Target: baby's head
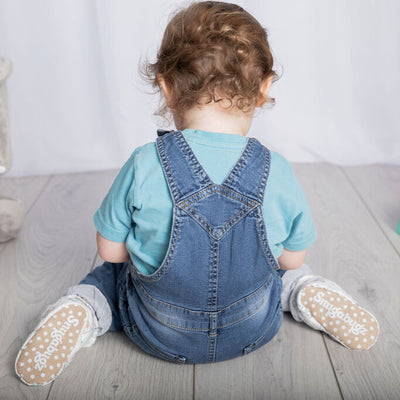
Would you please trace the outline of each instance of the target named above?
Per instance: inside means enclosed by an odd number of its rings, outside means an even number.
[[[273,69],[273,59],[267,39],[267,33],[257,20],[241,7],[235,4],[211,1],[193,3],[188,7],[177,12],[167,25],[155,63],[146,64],[144,74],[157,90],[170,93],[168,97],[156,114],[164,117],[169,109],[182,116],[190,109],[213,102],[221,102],[229,108],[247,112],[266,103],[274,104],[275,100],[266,96],[262,88],[268,87],[267,94],[272,81],[279,78]]]

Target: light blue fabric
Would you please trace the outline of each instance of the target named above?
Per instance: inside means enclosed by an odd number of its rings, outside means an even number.
[[[122,168],[105,198],[93,217],[96,228],[103,237],[114,242],[126,242],[126,246],[133,262],[142,274],[152,274],[160,266],[167,251],[171,231],[173,203],[157,152],[155,142],[151,142],[137,148]],[[279,257],[284,248],[295,252],[308,248],[316,239],[316,233],[304,192],[296,178],[290,164],[283,156],[271,151],[271,166],[264,197],[263,210],[269,245],[275,258]],[[240,156],[248,138],[240,135],[184,129],[183,134],[198,160],[214,183],[220,184],[228,174]]]

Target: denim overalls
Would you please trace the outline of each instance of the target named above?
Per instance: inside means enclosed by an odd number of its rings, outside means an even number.
[[[168,250],[159,269],[152,275],[141,274],[131,262],[111,265],[118,270],[117,285],[119,319],[124,331],[140,347],[146,352],[163,359],[178,363],[198,363],[217,362],[246,354],[270,341],[279,330],[282,320],[281,292],[282,282],[278,265],[269,248],[262,212],[263,197],[268,176],[270,156],[269,150],[254,138],[249,138],[239,159],[221,185],[214,184],[201,166],[181,132],[158,130],[157,150],[174,204],[172,228]],[[82,283],[94,283],[89,279]]]

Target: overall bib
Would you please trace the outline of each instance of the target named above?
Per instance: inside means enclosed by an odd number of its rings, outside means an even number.
[[[278,265],[269,248],[262,210],[263,199],[269,171],[270,151],[255,138],[249,138],[239,159],[221,185],[213,183],[201,165],[181,132],[159,130],[156,143],[158,153],[173,201],[173,219],[168,250],[159,269],[152,275],[142,275],[131,262],[124,263],[118,278],[119,311],[122,326],[128,336],[146,352],[163,359],[178,363],[198,363],[217,362],[243,355],[269,342],[279,330],[282,320],[281,292],[282,282]]]

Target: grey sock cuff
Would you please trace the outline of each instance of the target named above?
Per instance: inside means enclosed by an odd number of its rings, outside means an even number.
[[[112,312],[107,300],[100,290],[96,286],[92,285],[85,284],[81,284],[69,288],[66,293],[66,295],[76,295],[81,297],[90,304],[90,305],[95,311],[98,322],[98,329],[97,336],[101,335],[108,331],[111,325],[112,321]]]
[[[311,268],[307,264],[303,264],[302,266],[296,269],[291,270],[287,270],[282,277],[282,281],[283,285],[282,289],[281,298],[283,310],[284,312],[290,311],[290,298],[298,280],[302,277],[306,275],[313,275]]]

